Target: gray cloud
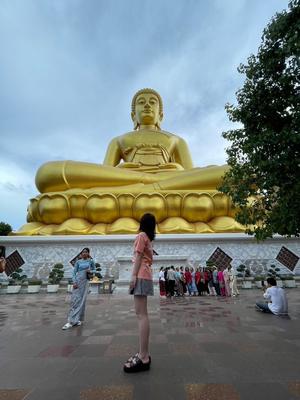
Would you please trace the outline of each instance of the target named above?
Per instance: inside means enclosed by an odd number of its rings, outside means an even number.
[[[24,193],[27,195],[31,192],[32,188],[30,185],[22,185],[24,184],[17,185],[13,183],[10,182],[0,183],[0,191],[6,191],[18,194],[20,193]]]
[[[182,135],[189,144],[195,165],[222,164],[227,159],[223,148],[229,146],[221,137],[221,132],[232,127],[223,108],[226,102],[234,102],[234,93],[242,84],[243,79],[236,71],[237,65],[258,49],[263,29],[274,13],[286,7],[287,1],[262,2],[258,0],[216,0],[209,2],[182,0],[122,1],[75,0],[71,2],[60,0],[33,1],[3,0],[0,5],[0,44],[1,52],[0,75],[0,128],[1,138],[0,183],[8,182],[15,190],[1,187],[0,218],[12,223],[16,229],[25,222],[28,198],[37,194],[34,185],[35,171],[44,162],[57,159],[72,159],[100,163],[111,138],[132,129],[130,117],[130,101],[134,92],[142,87],[154,87],[163,96],[165,113],[163,128]],[[13,193],[21,194],[13,199]]]

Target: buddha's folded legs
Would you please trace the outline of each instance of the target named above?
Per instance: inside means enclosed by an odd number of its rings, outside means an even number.
[[[81,188],[85,189],[95,187],[115,187],[135,184],[140,183],[145,184],[155,182],[156,179],[153,175],[134,171],[123,170],[115,167],[82,162],[68,161],[59,161],[55,162],[49,162],[42,165],[37,172],[36,177],[36,186],[41,193],[63,191],[74,188]]]
[[[199,168],[194,168],[189,170],[181,171],[176,172],[176,175],[158,181],[152,185],[156,191],[175,190],[214,190],[221,184],[222,177],[228,168],[228,166],[211,166],[213,167]]]
[[[154,174],[155,182],[147,184],[138,184],[127,186],[125,188],[133,193],[135,193],[142,190],[143,191],[159,192],[171,190],[216,190],[221,183],[223,175],[230,168],[226,165],[222,166],[214,166],[202,168],[197,168],[181,171],[163,173],[163,172]],[[150,176],[152,174],[146,174]]]
[[[131,189],[135,192],[141,188],[157,191],[164,190],[214,189],[220,184],[222,176],[226,170],[226,166],[216,166],[204,168],[196,168],[188,170],[151,173],[127,170],[110,166],[71,161],[58,161],[44,164],[39,169],[36,176],[36,186],[41,193],[64,191],[69,189],[78,188],[86,189],[91,188],[118,188],[116,187]]]

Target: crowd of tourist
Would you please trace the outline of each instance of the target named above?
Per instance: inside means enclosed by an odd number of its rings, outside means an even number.
[[[192,267],[176,267],[172,266],[168,267],[161,267],[159,273],[159,280],[160,296],[164,297],[183,296],[187,295],[192,296],[203,296],[207,295],[228,297],[231,296],[237,296],[239,293],[237,286],[236,276],[230,264],[227,268],[213,266],[207,267],[199,267],[195,269]]]

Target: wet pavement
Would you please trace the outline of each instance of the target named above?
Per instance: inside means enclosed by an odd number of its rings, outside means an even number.
[[[137,351],[137,324],[131,296],[127,295],[125,290],[117,289],[113,295],[89,295],[87,306],[86,320],[83,326],[66,331],[60,329],[66,321],[69,299],[67,294],[0,295],[0,400],[54,400],[69,399],[92,400],[96,399],[107,400],[154,400],[259,400],[268,398],[278,400],[300,399],[300,289],[287,290],[291,318],[282,318],[257,312],[253,306],[256,300],[261,300],[260,290],[243,290],[238,298],[191,297],[168,299],[161,299],[157,295],[149,300],[151,327],[151,347],[152,363],[150,371],[129,375],[123,373],[122,364],[128,357]]]

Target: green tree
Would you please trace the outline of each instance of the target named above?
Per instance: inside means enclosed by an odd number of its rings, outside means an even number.
[[[223,137],[229,140],[231,144],[227,151],[230,169],[225,175],[223,183],[219,189],[230,196],[237,209],[236,219],[247,227],[247,233],[252,234],[259,240],[269,237],[276,233],[287,236],[299,236],[300,223],[300,67],[300,0],[289,1],[288,9],[275,15],[265,29],[262,36],[262,42],[257,54],[249,56],[247,64],[241,64],[237,70],[246,76],[243,87],[236,93],[238,105],[227,104],[225,108],[231,121],[240,123],[241,127],[223,133]]]
[[[49,276],[48,280],[49,284],[54,285],[59,284],[62,279],[64,276],[64,269],[63,264],[59,263],[56,263],[49,274]]]
[[[4,222],[0,222],[0,236],[7,236],[8,234],[12,232],[12,227],[8,224]]]
[[[9,278],[10,278],[10,282],[11,284],[20,283],[24,282],[27,278],[27,275],[23,274],[23,270],[22,268],[18,268],[11,274]]]

